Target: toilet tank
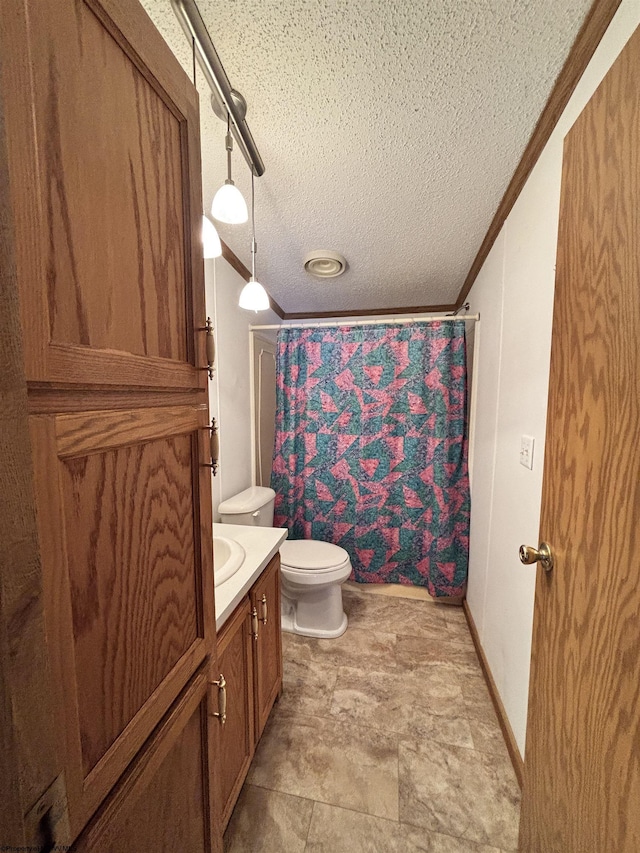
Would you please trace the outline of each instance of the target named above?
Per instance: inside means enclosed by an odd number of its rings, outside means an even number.
[[[220,503],[218,508],[222,523],[269,527],[273,526],[275,491],[270,488],[253,486]]]

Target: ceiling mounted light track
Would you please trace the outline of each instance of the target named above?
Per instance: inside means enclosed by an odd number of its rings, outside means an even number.
[[[231,130],[253,174],[260,178],[264,173],[265,167],[245,118],[246,112],[246,102],[242,96],[233,89],[207,30],[198,8],[194,0],[171,0],[172,7],[190,44],[194,45],[197,59],[206,80],[212,92],[212,96],[218,103],[214,112],[225,121],[228,113],[231,120]]]
[[[331,278],[339,276],[345,272],[347,267],[347,260],[340,254],[331,250],[314,250],[306,255],[304,259],[304,269],[311,275],[318,278]]]

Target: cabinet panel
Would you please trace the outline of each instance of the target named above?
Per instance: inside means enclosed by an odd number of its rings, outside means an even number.
[[[254,753],[254,716],[252,654],[252,637],[250,623],[250,603],[247,597],[224,626],[218,638],[219,668],[227,683],[227,717],[225,725],[220,728],[220,801],[223,830],[228,822]]]
[[[14,130],[9,140],[13,205],[19,238],[17,259],[26,350],[27,379],[71,385],[205,388],[203,339],[193,329],[204,324],[202,251],[198,239],[201,206],[197,95],[166,47],[158,49],[159,36],[141,8],[120,0],[23,0],[26,25],[20,32],[20,16],[9,23],[16,33],[7,44],[17,97],[8,99],[8,114]],[[30,62],[10,55],[19,41]]]
[[[212,811],[214,806],[210,783],[213,778],[212,763],[215,753],[210,749],[218,722],[208,715],[207,706],[208,680],[206,671],[200,671],[186,689],[95,817],[73,846],[74,853],[172,853],[179,851],[203,853],[219,849],[220,830]]]
[[[57,16],[57,37],[65,39],[64,54],[44,40],[44,52],[35,62],[36,73],[48,73],[47,86],[40,89],[37,112],[50,118],[48,128],[39,136],[44,194],[49,215],[48,290],[50,341],[115,350],[186,361],[186,305],[182,179],[182,137],[179,119],[88,5],[76,3],[76,11],[61,14],[60,3],[48,0],[49,14]],[[119,216],[104,216],[104,207],[118,204]],[[98,289],[91,284],[100,277],[105,285]],[[78,159],[78,149],[87,153]]]
[[[251,603],[257,614],[259,623],[258,639],[254,644],[255,723],[255,738],[256,744],[261,735],[273,704],[282,686],[282,653],[280,587],[280,558],[278,553],[273,559],[253,588],[251,594]]]
[[[46,601],[45,615],[53,668],[58,684],[59,731],[65,764],[72,831],[80,829],[213,646],[213,589],[210,546],[210,473],[200,464],[206,457],[205,408],[185,407],[174,411],[175,423],[167,416],[161,429],[158,409],[31,417],[31,429]]]
[[[88,773],[196,639],[198,616],[194,543],[192,477],[192,436],[185,435],[61,461],[59,471],[70,586],[77,690],[84,773]]]

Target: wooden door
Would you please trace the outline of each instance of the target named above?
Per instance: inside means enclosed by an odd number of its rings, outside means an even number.
[[[565,139],[553,330],[549,403],[540,537],[553,547],[556,565],[549,574],[538,568],[520,848],[530,853],[634,853],[640,849],[640,605],[638,542],[640,523],[640,393],[640,29],[633,36]]]
[[[202,202],[197,93],[137,0],[12,0],[1,17],[2,95],[5,115],[17,287],[19,296],[41,562],[47,651],[54,682],[55,751],[66,787],[70,839],[75,839],[102,803],[202,666],[215,672],[211,497],[204,342],[204,274],[199,232]],[[209,767],[213,768],[218,726],[201,723]],[[219,842],[209,832],[204,838],[203,852]],[[136,849],[135,834],[118,849]],[[43,734],[31,731],[34,749]]]
[[[247,596],[220,632],[218,640],[218,657],[220,673],[224,675],[227,687],[227,718],[220,730],[220,804],[222,828],[226,827],[254,754],[254,740],[253,659],[250,604]]]
[[[255,725],[255,739],[257,743],[262,733],[273,704],[281,689],[283,669],[282,658],[280,583],[280,558],[278,553],[272,560],[252,589],[251,594],[251,604],[258,617],[258,636],[254,644]]]

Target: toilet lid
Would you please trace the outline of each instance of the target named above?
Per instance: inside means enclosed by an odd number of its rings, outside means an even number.
[[[284,541],[280,547],[281,561],[284,565],[299,569],[318,570],[336,568],[343,565],[349,558],[348,552],[339,546],[329,543],[316,540],[288,540]]]

